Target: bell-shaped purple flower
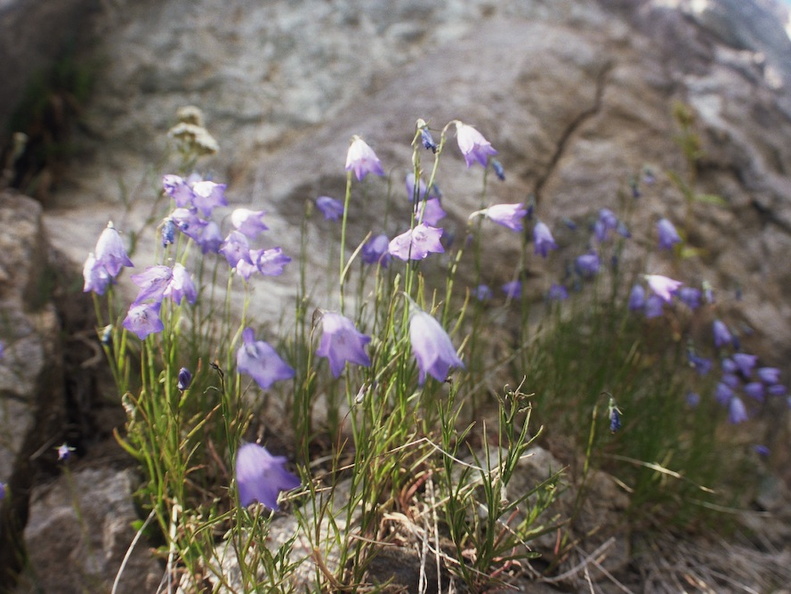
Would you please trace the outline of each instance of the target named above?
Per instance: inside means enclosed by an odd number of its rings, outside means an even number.
[[[235,466],[235,474],[240,504],[245,507],[256,501],[275,511],[278,511],[278,497],[281,491],[286,491],[294,489],[300,486],[299,478],[285,469],[287,458],[280,456],[273,456],[263,447],[253,443],[242,444],[237,452]]]
[[[547,294],[547,299],[550,301],[564,301],[569,298],[569,294],[567,288],[563,285],[555,283],[549,287]]]
[[[731,399],[735,397],[735,394],[731,388],[726,383],[721,381],[716,385],[714,395],[717,402],[722,405],[727,405]]]
[[[672,222],[665,218],[661,218],[657,224],[657,230],[659,241],[659,249],[664,250],[668,250],[672,249],[674,245],[681,242],[681,239],[677,231]]]
[[[157,302],[155,303],[133,303],[129,309],[127,315],[122,324],[124,328],[137,335],[140,340],[145,339],[148,335],[162,331],[165,327],[159,316],[159,312],[161,304]]]
[[[698,375],[703,376],[707,375],[711,370],[713,366],[712,360],[698,355],[694,350],[690,349],[688,352],[688,361],[690,366],[694,368]]]
[[[354,135],[348,150],[345,169],[347,171],[353,171],[358,181],[362,180],[369,173],[381,176],[385,175],[380,161],[373,150],[361,137]]]
[[[162,183],[165,193],[173,199],[176,207],[184,207],[189,208],[193,206],[194,195],[190,183],[179,176],[175,175],[164,175]]]
[[[729,419],[732,424],[738,424],[747,421],[749,418],[743,401],[738,396],[734,396],[730,401],[728,405],[729,409]]]
[[[289,379],[295,377],[295,370],[283,360],[269,344],[263,341],[255,341],[253,328],[246,328],[242,334],[243,343],[237,351],[237,371],[251,376],[262,389],[267,389],[277,381]]]
[[[644,314],[647,320],[662,316],[664,312],[664,307],[665,301],[657,295],[653,295],[648,296],[645,302]]]
[[[218,252],[224,256],[232,268],[236,268],[239,262],[243,260],[248,264],[252,265],[252,260],[250,254],[250,250],[247,236],[239,231],[231,231],[222,244]]]
[[[97,261],[93,253],[90,253],[84,264],[83,270],[84,284],[83,292],[93,292],[99,295],[103,295],[108,287],[112,282],[112,278],[105,268],[103,264]]]
[[[700,290],[692,287],[681,287],[676,293],[676,294],[680,301],[693,310],[697,309],[702,304],[702,294]]]
[[[436,226],[447,214],[442,207],[439,198],[429,198],[431,199],[421,201],[416,204],[415,212],[415,216],[417,220],[429,226]]]
[[[94,253],[96,261],[101,264],[110,276],[114,278],[118,275],[122,267],[133,267],[133,264],[129,258],[120,235],[110,221],[107,226],[102,232],[97,242]]]
[[[390,260],[390,255],[388,250],[390,241],[387,235],[380,234],[370,238],[364,245],[361,251],[361,260],[368,265],[378,263],[381,267],[386,268]]]
[[[265,276],[278,276],[282,274],[286,265],[291,262],[291,258],[283,253],[280,247],[258,250],[251,250],[251,256],[259,272]]]
[[[191,372],[186,368],[182,367],[179,371],[177,378],[177,389],[182,392],[188,389],[191,383],[193,377]]]
[[[645,291],[643,286],[639,284],[634,284],[629,295],[628,308],[631,311],[635,311],[642,310],[645,306]]]
[[[186,268],[180,263],[176,263],[172,270],[172,276],[162,296],[170,299],[179,305],[185,298],[190,305],[195,303],[197,299],[197,290]]]
[[[487,164],[488,157],[498,153],[477,129],[456,120],[456,129],[458,146],[465,159],[466,165],[468,168],[477,162],[485,168]]]
[[[660,275],[643,275],[653,293],[668,303],[672,301],[672,295],[682,284],[682,282]]]
[[[354,363],[363,366],[370,366],[371,361],[365,350],[365,345],[369,343],[371,338],[358,331],[351,320],[338,313],[330,312],[324,312],[321,317],[322,331],[322,337],[315,355],[328,358],[331,371],[334,377],[339,377],[342,372],[346,362]]]
[[[717,318],[712,325],[715,348],[720,348],[727,345],[731,345],[733,342],[733,337],[725,324]]]
[[[548,226],[541,221],[537,221],[533,229],[534,253],[545,258],[547,257],[549,250],[557,249],[557,245]]]
[[[419,374],[419,384],[424,385],[427,374],[442,382],[446,380],[451,367],[464,368],[463,363],[457,354],[449,337],[437,320],[427,313],[421,310],[416,305],[410,304],[410,312],[409,331],[412,350],[417,362]]]
[[[264,224],[263,217],[266,211],[255,211],[245,208],[237,208],[231,214],[231,222],[235,229],[249,238],[255,238],[262,232],[269,228]]]
[[[57,448],[58,457],[58,461],[64,462],[67,461],[75,450],[75,448],[70,446],[65,442]]]
[[[150,301],[161,302],[165,291],[173,276],[173,272],[170,267],[163,265],[148,266],[145,271],[130,276],[130,280],[136,284],[140,289],[134,303],[141,303],[145,301]]]
[[[441,228],[435,228],[422,223],[417,225],[412,229],[392,239],[389,244],[388,250],[391,255],[404,261],[411,260],[420,260],[424,259],[431,253],[444,253],[444,249],[440,241],[443,231]]]
[[[760,380],[765,384],[775,384],[779,383],[780,379],[780,371],[778,368],[768,367],[762,367],[757,369],[757,375]]]
[[[344,209],[343,203],[338,200],[328,196],[321,196],[316,199],[315,204],[326,220],[337,221],[343,215]]]
[[[576,258],[575,263],[575,269],[580,276],[584,278],[590,278],[594,276],[599,272],[601,263],[597,252],[591,251]]]
[[[505,294],[508,299],[517,300],[521,299],[522,293],[522,282],[518,280],[514,280],[506,283],[501,286],[501,288]]]
[[[221,234],[219,225],[214,221],[209,221],[206,226],[202,228],[199,238],[195,241],[200,245],[202,254],[213,253],[219,253],[219,250],[224,240]]]
[[[208,222],[200,218],[197,214],[197,210],[186,208],[176,208],[169,214],[170,218],[182,233],[196,241],[200,241],[201,235]]]
[[[479,284],[472,292],[472,296],[477,300],[482,302],[487,301],[493,297],[493,293],[490,287],[484,284]]]
[[[736,365],[743,378],[747,379],[752,376],[752,372],[757,362],[758,356],[744,353],[736,353],[732,355],[732,359]]]
[[[482,210],[472,213],[469,218],[471,219],[476,216],[482,215],[496,223],[515,231],[523,231],[522,219],[526,216],[527,212],[523,203],[517,203],[515,204],[502,204],[494,205]]]
[[[211,181],[198,181],[192,185],[192,190],[194,195],[193,204],[206,217],[210,216],[213,210],[220,206],[227,206],[228,202],[225,196],[225,192],[226,184],[218,184]]]
[[[765,392],[765,386],[760,382],[748,382],[742,388],[745,394],[750,397],[760,402],[764,402]]]
[[[409,172],[405,178],[405,185],[408,198],[415,203],[430,198],[440,198],[439,192],[435,184],[432,185],[431,191],[429,191],[425,182],[421,178],[416,188],[415,180],[416,180],[414,172]]]
[[[599,211],[597,220],[594,224],[594,234],[598,242],[600,243],[605,241],[610,231],[614,231],[618,229],[619,223],[617,216],[610,209],[604,208]]]

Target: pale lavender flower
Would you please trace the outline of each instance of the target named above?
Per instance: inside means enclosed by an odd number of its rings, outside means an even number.
[[[760,382],[748,382],[742,388],[745,394],[750,397],[760,402],[764,401],[765,390],[765,386]]]
[[[724,373],[729,373],[734,374],[738,371],[738,367],[735,362],[731,359],[726,357],[721,360],[721,366]]]
[[[191,383],[193,377],[191,372],[186,368],[182,367],[179,371],[177,378],[177,389],[182,392],[188,389]]]
[[[367,174],[371,173],[376,175],[383,176],[384,172],[380,161],[373,150],[361,137],[354,135],[348,150],[345,169],[347,171],[353,171],[358,181],[363,179]]]
[[[517,203],[515,204],[504,204],[494,205],[480,211],[476,211],[469,216],[469,219],[482,215],[496,223],[515,231],[523,231],[522,219],[526,216],[527,212],[523,203]]]
[[[786,386],[778,383],[778,384],[769,385],[767,388],[767,394],[774,396],[783,396],[786,394],[787,390]]]
[[[282,253],[282,248],[279,247],[269,248],[270,249],[259,250],[255,252],[254,262],[259,272],[265,276],[278,276],[282,274],[286,265],[291,262],[291,258]],[[251,250],[251,256],[253,256],[253,250]]]
[[[713,323],[712,327],[715,347],[720,348],[726,345],[731,345],[733,341],[733,337],[725,324],[721,321],[717,319]]]
[[[197,301],[197,290],[187,270],[182,264],[177,262],[172,269],[172,276],[162,296],[170,299],[175,303],[180,304],[182,300],[186,299],[188,303],[193,304]]]
[[[681,287],[676,293],[679,300],[693,310],[697,309],[702,304],[702,294],[700,290],[692,287]]]
[[[758,356],[744,353],[736,353],[732,355],[733,362],[737,365],[739,371],[744,378],[750,378],[753,370],[757,362]]]
[[[668,250],[672,249],[674,245],[681,242],[681,239],[677,231],[672,222],[665,218],[661,218],[657,224],[657,230],[659,241],[659,249],[664,250]]]
[[[768,367],[762,367],[757,369],[757,375],[760,380],[766,384],[775,384],[779,383],[780,377],[780,371],[778,368]]]
[[[741,379],[734,374],[728,373],[724,373],[721,377],[721,382],[726,385],[732,389],[738,389],[741,384]]]
[[[426,184],[421,178],[416,186],[416,180],[414,172],[408,172],[405,178],[405,185],[408,198],[412,201],[416,203],[427,198],[429,195]]]
[[[339,377],[342,372],[346,362],[354,363],[363,366],[370,366],[371,361],[365,350],[365,345],[369,343],[371,338],[358,331],[351,320],[338,313],[330,312],[324,312],[321,317],[322,333],[320,344],[316,352],[317,356],[328,358],[331,371],[334,377]]]
[[[668,303],[672,301],[672,295],[682,284],[682,282],[660,275],[644,275],[650,289],[658,296]]]
[[[557,245],[548,226],[544,223],[540,221],[537,221],[533,229],[534,253],[545,258],[547,257],[549,250],[557,249]]]
[[[431,253],[444,253],[444,249],[440,241],[443,231],[441,228],[435,228],[422,223],[417,225],[412,229],[392,239],[389,244],[388,249],[390,254],[404,261],[410,260],[420,260],[424,259]]]
[[[630,294],[628,305],[628,309],[632,311],[642,310],[645,306],[645,291],[642,285],[636,283],[632,288]]]
[[[159,332],[164,329],[164,325],[159,316],[159,312],[161,303],[133,303],[130,307],[127,315],[123,322],[123,327],[137,335],[140,340],[144,339],[150,334]]]
[[[176,207],[189,207],[193,206],[194,193],[188,182],[179,176],[175,175],[164,175],[162,183],[165,193],[173,199]]]
[[[385,234],[379,234],[369,239],[364,245],[361,251],[361,258],[364,263],[369,264],[377,263],[385,269],[390,261],[390,255],[388,251],[390,240]]]
[[[195,241],[200,245],[203,254],[212,253],[219,253],[219,250],[224,240],[221,234],[219,225],[214,221],[209,221],[206,226],[202,228],[199,238]]]
[[[429,314],[421,310],[415,305],[410,305],[410,311],[409,332],[412,349],[417,362],[419,374],[419,384],[424,385],[427,373],[442,383],[446,380],[451,367],[464,368],[463,363],[457,354],[448,335],[437,320]]]
[[[65,462],[71,457],[71,453],[76,449],[70,446],[65,442],[57,447],[58,461]]]
[[[199,217],[196,209],[178,208],[173,210],[169,216],[179,230],[185,235],[198,242],[204,228],[209,224],[204,220]]]
[[[665,301],[660,297],[654,294],[648,296],[645,302],[644,314],[647,319],[651,319],[662,316],[664,312],[664,307]]]
[[[744,403],[738,396],[734,396],[729,403],[729,419],[732,424],[738,424],[747,421],[749,418]]]
[[[619,222],[616,215],[609,209],[604,208],[599,211],[597,220],[594,224],[594,234],[596,238],[600,243],[606,240],[610,230],[617,230]]]
[[[417,220],[430,226],[436,226],[442,218],[446,217],[446,213],[442,207],[438,198],[429,198],[431,199],[421,201],[416,204],[415,215]]]
[[[255,211],[245,208],[237,208],[231,214],[231,222],[234,228],[249,238],[255,238],[262,232],[269,228],[264,224],[263,219],[266,211]]]
[[[344,209],[343,203],[338,200],[328,196],[321,196],[315,199],[316,206],[323,215],[326,220],[336,221],[343,215]]]
[[[112,278],[105,268],[103,264],[97,261],[93,253],[90,253],[84,264],[83,270],[84,284],[83,292],[87,292],[91,291],[99,295],[103,295],[108,287],[112,282]]]
[[[520,280],[516,280],[505,283],[501,287],[507,298],[517,300],[521,298],[522,290],[522,284]]]
[[[110,221],[107,226],[102,232],[97,242],[94,253],[96,261],[101,264],[110,276],[114,278],[118,275],[122,267],[133,267],[133,263],[129,258],[120,235]]]
[[[716,401],[722,405],[726,405],[731,400],[735,397],[735,393],[733,391],[725,382],[719,382],[715,388],[715,392],[714,394]]]
[[[287,458],[282,456],[273,456],[263,447],[253,443],[242,444],[236,454],[235,475],[240,505],[246,507],[256,501],[275,511],[278,511],[278,497],[280,492],[295,489],[301,485],[299,478],[285,469]]]
[[[228,203],[224,193],[227,184],[218,184],[211,181],[198,181],[192,185],[192,189],[194,196],[193,201],[193,205],[202,212],[203,216],[209,216],[215,208],[222,206],[226,206]]]
[[[490,287],[484,284],[479,284],[472,292],[473,297],[479,301],[487,301],[493,297],[493,293]]]
[[[702,357],[690,349],[688,352],[688,359],[690,366],[692,366],[700,376],[705,376],[710,372],[713,366],[713,362],[710,359]]]
[[[218,252],[224,256],[232,268],[236,268],[239,262],[243,260],[248,264],[252,264],[247,236],[239,231],[231,231],[222,244]]]
[[[255,341],[253,328],[246,328],[242,334],[243,343],[237,351],[237,368],[238,372],[250,375],[262,389],[267,389],[275,382],[295,377],[295,370],[283,360],[269,344],[263,341]]]
[[[468,169],[473,163],[477,162],[485,168],[487,165],[488,156],[497,154],[497,152],[478,130],[457,120],[456,123],[457,140],[459,148],[463,155]]]
[[[575,269],[579,275],[586,279],[594,276],[600,271],[600,260],[598,254],[595,252],[589,252],[577,257],[575,261]]]
[[[547,299],[550,301],[563,301],[568,299],[569,295],[568,291],[565,286],[558,284],[552,284],[549,289],[547,293]]]
[[[140,289],[134,303],[140,303],[150,300],[160,302],[166,289],[172,278],[173,272],[170,267],[163,265],[148,266],[145,271],[130,276],[130,280],[136,284]]]

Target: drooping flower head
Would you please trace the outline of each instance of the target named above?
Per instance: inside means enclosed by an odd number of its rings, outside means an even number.
[[[57,447],[58,461],[65,462],[71,457],[71,453],[76,449],[70,446],[65,442]]]
[[[737,396],[733,396],[728,403],[729,411],[729,419],[732,424],[738,424],[750,420],[743,401]]]
[[[83,292],[93,292],[99,295],[103,295],[108,287],[112,282],[112,278],[103,265],[97,261],[93,253],[90,253],[84,264],[83,270],[84,284]]]
[[[265,276],[278,276],[282,274],[286,265],[291,262],[291,258],[283,253],[280,247],[258,250],[251,250],[251,257],[259,272]]]
[[[191,208],[176,208],[170,213],[169,217],[180,231],[185,235],[196,241],[200,241],[201,235],[204,229],[209,223],[205,220],[199,217],[197,213],[197,209]]]
[[[262,232],[268,229],[267,225],[262,221],[266,211],[255,211],[245,208],[237,208],[231,214],[231,222],[235,229],[249,238],[255,238]]]
[[[194,195],[191,187],[188,182],[179,176],[175,175],[164,175],[162,183],[165,193],[173,199],[176,207],[185,207],[189,208],[193,205]]]
[[[458,146],[464,157],[468,168],[476,162],[480,164],[485,168],[487,164],[488,157],[498,153],[477,129],[459,121],[455,121]]]
[[[720,348],[727,345],[731,345],[733,342],[733,337],[726,325],[721,320],[717,319],[712,323],[712,328],[715,347]]]
[[[232,268],[236,268],[239,262],[243,260],[248,264],[252,264],[249,243],[246,236],[239,231],[231,231],[222,244],[218,252],[224,256]]]
[[[429,226],[436,226],[447,214],[442,207],[438,198],[429,198],[431,199],[419,201],[416,205],[415,212],[416,221],[417,220]]]
[[[407,197],[414,202],[418,202],[430,198],[440,198],[441,194],[435,182],[429,191],[425,182],[421,179],[418,180],[417,185],[414,172],[409,172],[405,178],[405,185]]]
[[[145,339],[148,335],[162,331],[165,327],[159,316],[161,303],[156,303],[133,303],[130,307],[127,315],[122,324],[124,328],[135,334],[141,340]]]
[[[484,216],[496,223],[515,231],[523,231],[522,219],[526,216],[527,212],[523,203],[517,203],[515,204],[504,204],[494,205],[482,210],[472,213],[469,217],[470,220],[477,216]]]
[[[567,288],[563,285],[555,283],[549,287],[547,294],[547,299],[550,301],[564,301],[569,298],[569,294]]]
[[[594,251],[592,251],[575,258],[575,269],[580,276],[584,278],[590,278],[598,274],[601,265],[599,255]]]
[[[97,242],[94,253],[96,262],[102,265],[109,275],[114,278],[118,275],[122,267],[134,267],[128,256],[122,240],[118,232],[110,221],[107,226],[102,232]]]
[[[693,310],[697,309],[702,304],[702,294],[700,290],[693,287],[681,287],[676,293],[680,301]]]
[[[248,443],[241,446],[237,452],[235,467],[235,474],[240,504],[245,507],[256,501],[275,511],[278,510],[278,497],[281,491],[286,491],[294,489],[300,486],[299,478],[285,469],[287,458],[280,456],[273,456],[263,447],[253,443]]]
[[[203,215],[207,217],[211,215],[212,211],[219,206],[227,206],[228,202],[225,196],[225,192],[226,184],[218,184],[211,181],[199,181],[193,184],[192,189],[194,196],[193,201],[193,205],[202,212]]]
[[[315,354],[321,357],[326,357],[329,361],[331,371],[334,377],[339,377],[342,372],[346,362],[354,363],[363,366],[370,366],[371,361],[365,350],[365,345],[369,343],[371,338],[358,331],[351,320],[338,313],[330,312],[324,312],[321,317],[322,333],[321,342]]]
[[[370,238],[364,245],[361,252],[361,260],[368,265],[378,263],[381,267],[386,268],[390,260],[390,255],[388,250],[390,241],[386,234],[380,234]]]
[[[383,176],[384,172],[380,161],[373,150],[361,137],[354,135],[348,150],[345,169],[347,171],[353,171],[358,181],[362,180],[367,174],[371,173],[376,175]]]
[[[417,362],[419,374],[419,384],[424,385],[427,373],[442,383],[447,377],[451,367],[464,368],[464,364],[458,356],[449,337],[437,320],[429,314],[421,310],[417,305],[410,303],[410,312],[409,331],[412,350]]]
[[[417,225],[412,229],[392,239],[389,244],[388,250],[391,255],[405,261],[410,260],[420,260],[424,259],[431,253],[444,253],[444,249],[440,241],[443,231],[441,228],[435,228],[422,223]]]
[[[191,304],[195,303],[197,299],[197,290],[187,270],[182,264],[177,262],[172,269],[172,276],[162,296],[170,299],[175,303],[179,304],[184,300]]]
[[[481,284],[473,289],[472,294],[475,299],[482,302],[490,300],[493,296],[493,293],[490,287],[485,284]]]
[[[548,226],[544,223],[540,221],[537,221],[533,229],[534,253],[543,257],[546,258],[550,250],[557,249],[557,245]]]
[[[214,221],[209,221],[206,226],[202,228],[199,236],[196,240],[200,246],[202,254],[213,253],[218,253],[224,239],[221,233],[219,225]]]
[[[631,311],[635,311],[642,310],[645,306],[645,290],[641,284],[634,284],[631,290],[627,308]]]
[[[247,328],[242,333],[243,343],[237,351],[237,371],[251,376],[262,389],[267,389],[277,381],[294,378],[295,370],[283,360],[269,344],[263,341],[255,341],[253,328]]]
[[[315,202],[316,206],[326,220],[336,221],[343,215],[344,209],[343,203],[338,200],[328,196],[319,196]]]
[[[177,389],[182,392],[188,389],[191,383],[193,377],[191,372],[187,368],[183,367],[179,371],[177,378]]]
[[[657,230],[659,241],[659,249],[664,250],[668,250],[672,249],[674,245],[681,242],[681,239],[673,223],[664,217],[657,222]]]
[[[662,275],[643,275],[653,293],[668,303],[672,301],[672,295],[683,283]]]
[[[506,283],[502,285],[502,289],[508,299],[517,300],[521,298],[522,294],[522,282],[518,280],[514,280]]]
[[[599,211],[597,220],[594,224],[594,234],[596,238],[600,243],[606,240],[610,231],[615,231],[618,229],[619,223],[618,219],[614,212],[606,208],[604,208]]]
[[[134,303],[141,303],[147,301],[161,302],[165,291],[173,276],[173,271],[170,267],[163,265],[148,266],[145,271],[130,276],[130,280],[136,284],[140,289]]]
[[[645,303],[644,312],[646,319],[650,319],[662,316],[664,312],[664,308],[665,302],[663,298],[653,293],[652,295],[648,296]]]

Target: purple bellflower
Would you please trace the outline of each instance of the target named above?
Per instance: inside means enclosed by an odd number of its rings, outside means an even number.
[[[182,392],[188,389],[191,384],[192,378],[192,373],[187,368],[183,367],[179,371],[177,378],[177,389]]]
[[[84,284],[83,292],[87,292],[91,291],[99,295],[103,295],[108,287],[112,282],[112,278],[103,265],[97,261],[93,253],[90,253],[84,264],[83,270]]]
[[[242,333],[243,343],[237,351],[237,371],[251,376],[262,389],[267,389],[274,383],[281,380],[292,379],[295,375],[295,370],[283,360],[269,344],[263,341],[255,341],[253,328],[247,328]]]
[[[569,298],[569,294],[567,288],[563,285],[555,283],[549,287],[547,294],[547,299],[550,301],[564,301]]]
[[[76,449],[70,446],[65,442],[57,447],[58,461],[65,462],[71,457],[71,453]]]
[[[718,319],[715,319],[712,326],[715,347],[720,348],[727,345],[731,345],[733,342],[733,337],[726,325]]]
[[[250,254],[259,272],[265,276],[278,276],[282,274],[286,265],[291,262],[291,258],[283,253],[280,247],[258,250],[251,250]]]
[[[523,231],[522,219],[526,216],[527,212],[522,202],[516,204],[504,204],[494,205],[482,210],[472,213],[468,218],[470,220],[477,216],[484,216],[496,223],[515,231]]]
[[[390,241],[388,248],[390,254],[404,261],[425,259],[431,253],[444,253],[444,249],[440,241],[443,231],[441,228],[436,228],[422,223],[417,225],[412,229],[402,234],[397,236]]]
[[[465,159],[466,165],[468,168],[476,162],[480,164],[485,168],[487,165],[488,156],[497,154],[497,152],[478,130],[459,121],[455,121],[458,146]]]
[[[430,226],[436,226],[447,214],[442,207],[438,198],[429,198],[431,199],[421,201],[416,204],[415,212],[415,216],[417,220]]]
[[[472,292],[472,296],[477,300],[482,302],[487,301],[493,297],[493,293],[490,287],[484,284],[479,284]]]
[[[353,171],[358,181],[362,180],[367,174],[371,173],[376,175],[383,176],[384,172],[380,161],[373,150],[361,137],[354,135],[348,150],[345,169],[347,171]]]
[[[676,294],[681,302],[683,303],[692,310],[694,310],[701,306],[702,302],[702,294],[700,290],[692,287],[681,287]]]
[[[287,458],[280,456],[273,456],[263,447],[253,443],[242,444],[237,452],[235,468],[235,474],[240,504],[245,507],[257,501],[274,511],[278,510],[278,497],[281,491],[293,490],[301,485],[299,478],[285,469]]]
[[[380,234],[370,238],[364,245],[361,251],[361,260],[368,265],[378,263],[381,267],[386,268],[390,259],[390,255],[388,250],[390,241],[387,235]]]
[[[130,307],[127,315],[122,324],[124,328],[137,335],[140,340],[145,339],[149,334],[158,333],[164,329],[164,325],[159,316],[160,303],[133,303]]]
[[[521,298],[522,292],[522,282],[518,280],[514,280],[506,283],[501,286],[501,288],[505,294],[508,299],[517,300]]]
[[[665,301],[657,295],[653,294],[648,296],[645,302],[644,314],[647,320],[662,316],[664,312],[664,307]]]
[[[412,201],[416,202],[430,198],[438,198],[439,194],[437,190],[436,185],[432,185],[432,192],[428,191],[426,183],[420,178],[416,187],[416,180],[414,172],[409,172],[405,178],[405,185],[408,198]]]
[[[199,181],[193,184],[192,189],[194,196],[193,201],[193,205],[202,212],[203,216],[209,216],[216,207],[223,206],[227,206],[228,203],[224,193],[227,184],[218,184],[211,181]]]
[[[213,253],[219,253],[219,250],[224,240],[221,234],[219,225],[214,221],[209,221],[201,230],[199,237],[195,240],[200,245],[202,254]]]
[[[749,378],[752,376],[752,372],[757,362],[758,356],[744,353],[736,353],[732,355],[732,359],[736,365],[743,378]]]
[[[129,258],[119,233],[110,221],[107,226],[102,232],[97,242],[94,253],[96,261],[101,264],[110,276],[114,278],[118,275],[122,267],[133,267],[133,264]]]
[[[140,289],[134,303],[142,303],[146,301],[150,301],[161,302],[165,291],[173,276],[173,271],[170,267],[163,265],[148,266],[145,271],[130,276],[130,280],[136,284]]]
[[[255,238],[262,232],[269,228],[264,224],[263,217],[266,211],[255,211],[245,208],[237,208],[231,214],[231,222],[234,228],[249,238]]]
[[[580,276],[584,278],[590,278],[594,276],[599,272],[601,263],[598,255],[595,251],[591,251],[576,258],[575,263],[575,269]]]
[[[427,373],[442,383],[446,380],[451,367],[464,368],[464,364],[458,356],[449,337],[437,320],[429,314],[419,309],[416,305],[410,304],[409,332],[412,349],[417,362],[419,374],[419,384],[424,385]]]
[[[195,303],[197,299],[197,290],[187,270],[182,264],[177,262],[172,269],[172,275],[170,280],[162,296],[170,299],[179,305],[185,298],[190,305]]]
[[[760,382],[748,382],[743,386],[743,390],[746,395],[760,402],[764,402],[765,390],[765,386]]]
[[[737,396],[733,396],[728,403],[729,413],[729,419],[732,424],[738,424],[746,421],[749,419],[744,402]]]
[[[179,230],[185,235],[199,242],[202,232],[209,223],[199,217],[196,209],[181,208],[177,208],[173,210],[169,216]]]
[[[185,207],[189,208],[193,205],[194,195],[192,190],[188,182],[179,176],[175,175],[164,175],[162,182],[164,192],[174,200],[176,207]]]
[[[533,229],[534,253],[545,258],[547,257],[549,250],[557,249],[557,245],[548,226],[544,223],[540,221],[537,221]]]
[[[619,222],[617,216],[609,209],[604,208],[599,211],[597,220],[594,224],[594,234],[599,243],[605,241],[610,231],[614,231],[618,229]]]
[[[757,375],[760,380],[761,381],[766,384],[775,384],[779,383],[780,379],[780,371],[778,368],[768,367],[762,367],[757,369]]]
[[[343,203],[338,200],[328,196],[321,196],[315,199],[316,206],[326,220],[336,221],[343,215],[344,209]]]
[[[682,285],[682,282],[660,275],[643,275],[653,293],[664,300],[667,303],[671,302],[673,293]]]
[[[681,242],[681,239],[673,223],[664,217],[657,222],[657,230],[659,241],[659,250],[668,250],[672,249],[674,245]]]
[[[731,399],[735,397],[735,393],[733,391],[726,383],[721,381],[716,385],[714,394],[716,401],[722,405],[727,405]]]
[[[324,312],[321,317],[322,331],[322,337],[315,355],[328,358],[331,371],[334,377],[339,377],[342,372],[346,362],[354,363],[363,366],[370,366],[371,361],[365,350],[365,345],[369,343],[371,338],[357,331],[352,321],[338,313],[330,312]]]
[[[645,306],[645,291],[642,285],[636,283],[632,288],[630,294],[628,304],[628,309],[631,311],[635,311],[642,310]]]
[[[247,236],[239,231],[231,231],[222,244],[218,252],[224,256],[232,268],[236,268],[239,262],[243,260],[248,264],[252,264]]]

